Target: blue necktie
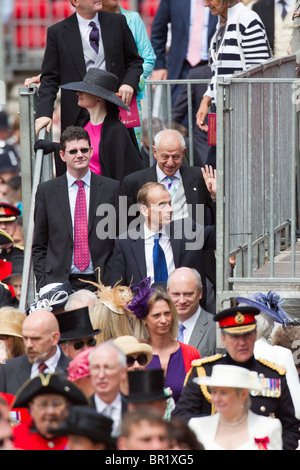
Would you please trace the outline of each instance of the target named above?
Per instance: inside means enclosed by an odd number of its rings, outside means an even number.
[[[154,275],[154,282],[167,282],[168,276],[167,266],[164,252],[162,248],[159,243],[159,234],[156,234],[154,237],[153,255]]]
[[[179,342],[183,342],[183,333],[185,329],[185,326],[181,323],[179,327],[179,331],[178,334],[177,339]]]
[[[284,20],[286,15],[287,15],[287,11],[285,6],[286,4],[287,3],[283,0],[280,0],[279,2],[282,6],[282,11],[281,15],[283,20]]]
[[[99,30],[96,24],[92,20],[89,24],[92,28],[89,37],[90,44],[96,53],[98,54],[99,44]]]

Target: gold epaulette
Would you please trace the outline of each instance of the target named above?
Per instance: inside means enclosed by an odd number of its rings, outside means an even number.
[[[265,359],[261,358],[257,358],[258,361],[264,365],[276,371],[281,375],[285,375],[286,374],[286,370],[284,366],[280,366]]]
[[[24,246],[20,245],[16,244],[18,245],[14,245],[14,248],[16,248],[22,251],[24,251]]]
[[[194,367],[198,367],[203,365],[204,364],[208,363],[213,362],[223,357],[223,355],[221,354],[216,354],[214,355],[205,357],[200,359],[196,359],[191,362],[191,366]]]

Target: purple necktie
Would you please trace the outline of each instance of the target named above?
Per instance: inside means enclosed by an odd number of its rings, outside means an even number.
[[[96,53],[98,54],[99,44],[99,30],[95,22],[91,21],[88,25],[92,27],[89,38],[90,44]]]
[[[79,270],[83,272],[89,265],[89,256],[88,237],[88,233],[87,212],[85,191],[83,186],[84,184],[82,180],[77,180],[76,183],[78,186],[74,215],[74,264]]]

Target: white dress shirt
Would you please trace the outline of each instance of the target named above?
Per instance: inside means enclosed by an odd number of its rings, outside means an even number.
[[[117,437],[120,435],[121,431],[122,411],[122,407],[121,394],[119,393],[113,402],[109,404],[105,403],[96,393],[94,396],[96,409],[98,413],[101,413],[113,420],[113,424],[112,435],[113,437]],[[109,412],[107,411],[107,407],[109,408]]]
[[[80,32],[83,46],[83,49],[86,66],[86,71],[90,68],[95,66],[95,61],[96,57],[93,58],[93,53],[92,49],[90,45],[89,38],[91,30],[91,26],[88,25],[92,21],[96,24],[99,30],[99,44],[101,40],[101,29],[100,24],[98,20],[98,14],[91,20],[84,19],[76,12]],[[105,63],[105,59],[101,66],[102,70],[106,68]],[[89,51],[89,54],[86,54],[86,51]]]
[[[199,306],[196,312],[188,319],[183,322],[181,322],[185,327],[184,331],[183,332],[183,342],[184,344],[188,344],[190,340],[191,335],[197,321],[201,313],[201,307]]]
[[[147,273],[147,277],[151,277],[151,282],[154,282],[153,252],[154,240],[155,233],[153,232],[144,224],[144,235],[145,253]],[[167,265],[168,274],[170,274],[175,268],[172,246],[171,245],[170,240],[166,232],[165,227],[163,227],[160,232],[161,234],[160,238],[159,243],[163,250],[164,251]]]

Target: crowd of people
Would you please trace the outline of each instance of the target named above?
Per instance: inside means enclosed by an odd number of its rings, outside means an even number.
[[[272,42],[260,11],[266,0],[249,5],[235,0],[161,0],[153,24],[150,38],[138,12],[124,10],[120,0],[70,0],[75,10],[74,14],[49,28],[41,73],[26,80],[26,86],[36,83],[38,87],[35,127],[37,139],[35,147],[53,155],[56,175],[38,186],[35,199],[32,263],[36,293],[35,301],[22,312],[19,307],[24,257],[22,217],[22,178],[18,126],[12,131],[5,111],[0,114],[1,153],[0,158],[0,352],[0,445],[2,449],[47,450],[163,450],[186,451],[209,450],[297,450],[300,438],[300,387],[297,349],[300,333],[300,325],[283,310],[281,300],[276,293],[233,299],[230,307],[216,313],[216,209],[217,175],[214,146],[209,146],[207,140],[207,116],[216,103],[216,77],[233,74],[268,60],[280,49],[279,40],[287,39],[298,10],[281,17],[282,4],[276,18]],[[149,123],[141,119],[146,78],[154,79],[207,78],[211,80],[205,91],[202,85],[194,85],[193,111],[196,157],[194,166],[190,166],[184,133],[177,129],[184,129],[187,107],[184,87],[172,86],[173,128],[153,118],[153,163],[149,157]],[[60,90],[60,142],[38,139],[40,128],[51,129],[57,94]],[[136,110],[134,126],[128,122]]]

